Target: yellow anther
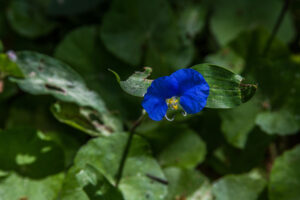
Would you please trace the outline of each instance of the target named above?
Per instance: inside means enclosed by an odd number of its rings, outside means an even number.
[[[176,104],[172,106],[174,107],[173,108],[176,110],[178,109],[178,105]]]

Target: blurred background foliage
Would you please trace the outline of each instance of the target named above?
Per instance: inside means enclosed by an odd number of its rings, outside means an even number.
[[[300,200],[300,136],[300,0],[293,0],[214,0],[64,0],[0,0],[0,122],[0,200],[52,200],[56,199],[69,200],[159,200]],[[220,65],[258,84],[256,95],[247,103],[232,109],[206,109],[196,116],[179,117],[173,122],[156,122],[146,119],[137,129],[125,166],[122,178],[117,189],[115,178],[128,135],[124,134],[141,114],[141,99],[124,93],[108,68],[118,72],[123,79],[146,66],[153,68],[151,78],[168,75],[176,70],[205,62]],[[17,52],[17,63],[21,70],[8,60],[11,50]],[[286,12],[277,32],[273,30],[282,10]],[[274,39],[268,44],[274,34]]]

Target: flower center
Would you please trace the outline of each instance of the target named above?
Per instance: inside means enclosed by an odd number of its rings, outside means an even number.
[[[167,99],[166,102],[168,106],[169,107],[173,110],[178,110],[179,106],[179,99],[177,97],[174,97]]]

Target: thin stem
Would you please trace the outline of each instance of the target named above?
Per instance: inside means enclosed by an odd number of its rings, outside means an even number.
[[[292,0],[285,0],[284,3],[284,4],[278,17],[276,23],[268,40],[263,51],[263,54],[262,54],[264,57],[267,56],[268,53],[271,47],[273,41],[277,33],[284,18],[286,13],[288,10],[290,4]]]
[[[123,171],[125,165],[126,159],[128,155],[129,151],[136,128],[141,124],[145,116],[145,111],[143,111],[142,115],[136,120],[130,130],[130,133],[123,153],[119,167],[118,172],[116,176],[116,186],[117,188],[119,184],[122,177]]]

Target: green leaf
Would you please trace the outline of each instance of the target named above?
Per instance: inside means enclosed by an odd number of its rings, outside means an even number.
[[[12,76],[20,78],[24,77],[24,76],[22,72],[19,68],[17,64],[13,61],[11,60],[7,54],[4,54],[0,53],[0,79],[2,79],[6,77],[7,76]]]
[[[300,160],[300,147],[298,144],[294,149],[287,151],[281,156],[276,159],[271,171],[269,188],[269,196],[270,200],[295,200],[300,198],[300,192],[298,189],[300,185],[300,176],[299,172]]]
[[[105,0],[87,0],[83,1],[79,0],[65,0],[63,1],[51,0],[51,2],[48,9],[50,14],[55,15],[73,15],[80,14],[89,10],[93,9],[99,5],[99,3],[103,2]]]
[[[203,140],[194,132],[190,130],[185,130],[179,134],[172,136],[174,137],[170,143],[162,150],[158,156],[159,161],[162,166],[176,166],[184,168],[188,168],[193,169],[195,166],[204,161],[206,154],[206,146]]]
[[[153,80],[146,79],[151,75],[152,69],[148,67],[143,68],[145,69],[144,72],[136,72],[132,75],[125,81],[121,81],[121,80],[118,74],[112,70],[110,70],[116,77],[116,79],[120,85],[123,90],[129,94],[134,95],[132,96],[142,97],[147,91],[147,89],[151,84]]]
[[[252,84],[246,84],[244,78],[239,75],[232,72],[224,68],[215,65],[207,64],[200,64],[191,68],[196,70],[201,73],[209,85],[210,87],[210,93],[207,101],[206,108],[230,108],[238,106],[252,98],[256,91],[258,85]]]
[[[209,183],[206,177],[200,173],[195,170],[189,169],[189,170],[172,167],[171,167],[164,169],[164,171],[169,182],[168,187],[168,191],[169,189],[168,195],[165,200],[183,199],[190,200],[212,200],[213,198],[211,192],[211,188]]]
[[[254,98],[250,101],[234,109],[221,111],[220,114],[222,121],[221,128],[224,135],[228,142],[232,145],[238,148],[244,148],[246,144],[248,136],[248,134],[252,131],[255,126],[255,121],[256,117],[261,110],[261,105],[260,105],[258,100]]]
[[[269,32],[271,32],[282,7],[284,2],[280,1],[267,0],[262,2],[259,0],[232,0],[226,1],[219,0],[210,2],[214,8],[214,12],[212,16],[211,23],[212,31],[216,36],[221,45],[225,45],[226,44],[237,36],[241,32],[248,29],[254,26],[262,26],[267,28]],[[293,38],[294,32],[292,21],[290,14],[288,13],[280,27],[278,34],[279,38],[284,41],[288,42]]]
[[[42,178],[53,174],[57,174],[64,169],[64,157],[62,149],[55,143],[47,138],[43,133],[30,129],[13,129],[5,131],[0,131],[0,138],[1,136],[0,144],[2,148],[0,150],[0,169],[7,171],[14,171],[18,173],[23,176],[27,176],[33,178]]]
[[[5,176],[1,178],[0,185],[0,189],[1,199],[5,200],[18,199],[24,199],[41,200],[45,199],[54,200],[58,197],[59,190],[61,189],[63,179],[64,161],[64,157],[63,150],[47,136],[41,132],[30,129],[10,129],[12,130],[0,131],[0,136],[1,138],[0,143],[1,147],[0,152],[0,171],[7,172]]]
[[[216,197],[216,200],[242,200],[240,199],[247,200],[257,200],[257,199],[259,195],[263,190],[266,185],[266,181],[257,171],[253,171],[251,172],[246,174],[236,175],[228,175],[223,177],[219,180],[213,184],[213,190],[212,188],[213,193]]]
[[[149,147],[147,143],[142,138],[135,136],[132,143],[125,165],[122,178],[119,185],[119,188],[123,195],[125,200],[154,200],[163,199],[167,192],[166,185],[154,180],[150,177],[154,177],[165,180],[164,175],[157,162],[151,157]],[[117,133],[110,136],[90,140],[78,153],[75,159],[75,166],[79,169],[84,169],[88,165],[98,171],[108,180],[111,185],[115,185],[116,181],[115,180],[123,152],[129,135],[125,133]]]
[[[159,163],[164,167],[173,166],[190,169],[194,168],[200,163],[204,161],[206,154],[206,145],[202,138],[200,137],[186,125],[182,125],[170,124],[169,123],[158,125],[154,122],[142,124],[137,130],[137,132],[147,139],[150,143],[152,147],[154,152],[158,157]]]
[[[54,116],[61,122],[67,124],[71,126],[87,133],[93,136],[99,136],[104,133],[105,134],[106,133],[107,134],[111,132],[110,127],[106,127],[105,125],[101,124],[102,123],[101,119],[95,111],[86,107],[79,107],[78,105],[70,103],[57,102],[51,106],[51,110]]]
[[[62,185],[64,174],[62,173],[55,175],[49,176],[42,179],[30,179],[26,177],[23,177],[16,173],[10,173],[10,175],[1,180],[0,185],[0,192],[2,200],[9,200],[16,199],[21,200],[25,199],[36,200],[56,200]]]
[[[18,65],[25,75],[25,79],[12,79],[12,81],[16,82],[21,89],[31,94],[38,95],[50,94],[62,101],[75,103],[80,106],[93,108],[98,114],[105,125],[109,127],[113,131],[121,130],[121,124],[116,118],[109,113],[103,101],[98,94],[88,89],[80,76],[67,65],[59,61],[48,56],[32,52],[21,52],[17,54],[17,63]]]
[[[224,68],[215,65],[207,64],[200,64],[191,68],[196,70],[202,74],[208,83],[210,87],[210,92],[207,103],[206,108],[230,108],[238,106],[252,98],[256,91],[258,85],[252,84],[246,84],[243,77],[232,72]],[[143,97],[151,83],[152,80],[146,79],[151,73],[150,69],[146,68],[145,72],[137,72],[130,77],[127,81],[120,81],[120,77],[116,72],[112,71],[115,75],[117,80],[120,84],[123,90],[131,95],[136,96]]]
[[[4,48],[1,40],[0,41],[0,53],[3,52]]]
[[[8,9],[7,10],[7,17],[12,27],[16,32],[25,37],[32,38],[36,38],[47,34],[52,31],[56,27],[56,23],[49,20],[48,20],[44,14],[43,9],[44,11],[43,6],[38,3],[34,2],[25,1],[19,0],[13,0],[9,5]]]
[[[191,42],[185,43],[180,39],[181,33],[177,26],[174,15],[168,2],[164,0],[156,0],[152,1],[142,0],[131,0],[129,1],[117,0],[113,2],[111,9],[104,17],[103,22],[103,26],[101,30],[101,37],[106,47],[113,53],[124,61],[132,65],[138,65],[144,62],[143,58],[145,58],[145,62],[148,66],[159,69],[164,71],[168,71],[167,68],[176,68],[187,65],[190,63],[193,56],[193,48]],[[116,26],[117,23],[121,26]]]
[[[245,62],[243,58],[238,55],[229,47],[225,47],[216,53],[208,55],[205,60],[208,63],[215,64],[213,65],[223,66],[229,70],[233,71],[235,73],[240,74],[243,70],[245,66]]]
[[[273,135],[271,134],[285,135],[296,134],[300,128],[299,121],[293,113],[290,110],[283,108],[281,110],[275,111],[269,111],[263,112],[258,115],[256,119],[256,123],[261,129],[267,133]]]

